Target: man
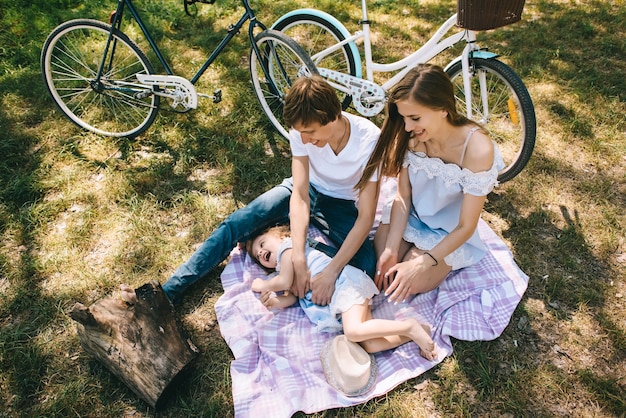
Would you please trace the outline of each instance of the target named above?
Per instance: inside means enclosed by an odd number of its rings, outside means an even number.
[[[360,192],[355,189],[380,133],[379,129],[367,119],[342,112],[340,103],[333,88],[320,76],[303,77],[296,80],[286,97],[283,116],[290,127],[290,143],[292,154],[292,176],[229,216],[194,253],[189,260],[179,267],[163,286],[164,291],[174,303],[178,302],[183,292],[192,284],[203,277],[225,259],[236,244],[245,241],[273,225],[289,223],[294,246],[292,260],[296,274],[295,294],[302,297],[311,288],[313,302],[322,305],[328,304],[333,294],[335,281],[344,266],[348,263],[367,272],[373,278],[376,260],[373,245],[367,238],[374,221],[378,191],[378,180],[375,175]],[[311,278],[305,262],[304,251],[309,222],[321,230],[337,248],[316,242],[311,244],[332,257],[333,261],[319,274]]]

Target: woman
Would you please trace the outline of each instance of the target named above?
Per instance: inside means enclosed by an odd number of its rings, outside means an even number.
[[[378,170],[383,176],[398,176],[398,190],[390,209],[385,212],[375,237],[375,246],[378,258],[375,277],[375,282],[380,290],[384,289],[390,301],[400,302],[412,295],[429,291],[439,286],[451,270],[455,270],[477,263],[487,251],[477,232],[477,226],[487,195],[497,183],[498,172],[504,165],[495,144],[481,127],[456,111],[453,86],[447,75],[440,67],[432,65],[420,65],[409,72],[392,90],[387,106],[387,116],[378,142],[357,187],[364,187],[368,178]]]

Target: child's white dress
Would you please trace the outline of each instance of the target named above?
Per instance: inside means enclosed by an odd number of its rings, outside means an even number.
[[[339,332],[343,330],[341,322],[341,314],[356,304],[361,304],[366,300],[370,299],[379,292],[373,281],[365,272],[350,265],[346,265],[335,282],[335,289],[329,305],[325,306],[316,305],[311,300],[312,291],[307,292],[304,298],[299,298],[299,304],[311,321],[322,332]],[[305,254],[308,267],[312,277],[321,272],[330,262],[331,258],[321,251],[313,249],[307,244],[305,248]],[[284,251],[293,246],[291,238],[286,238],[280,248],[278,254],[276,271],[280,272],[281,257]]]

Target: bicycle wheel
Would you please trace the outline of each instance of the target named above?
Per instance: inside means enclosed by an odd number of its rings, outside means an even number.
[[[281,135],[287,138],[290,127],[284,124],[282,114],[284,97],[295,79],[302,76],[308,76],[319,73],[308,56],[296,42],[282,33],[274,30],[266,30],[257,35],[254,41],[258,51],[258,55],[254,48],[251,49],[250,64],[251,76],[255,93],[264,111],[271,122]]]
[[[524,84],[518,75],[507,65],[495,59],[470,58],[473,119],[482,124],[489,132],[491,137],[498,145],[504,159],[505,167],[498,175],[499,182],[509,181],[522,171],[531,157],[534,147],[536,135],[536,117],[532,100]],[[461,113],[466,114],[466,106],[464,88],[462,76],[462,65],[459,60],[446,70],[455,87],[455,95],[457,99],[457,110]],[[486,81],[487,99],[487,107],[483,106],[481,98],[479,80],[484,75]]]
[[[126,35],[115,29],[106,57],[104,55],[111,29],[110,25],[94,20],[80,19],[66,22],[55,28],[45,41],[41,56],[41,64],[44,82],[56,105],[72,122],[83,128],[101,135],[116,137],[134,137],[145,131],[153,122],[157,114],[160,98],[152,94],[150,88],[139,84],[136,78],[136,74],[152,74],[153,70],[145,54]],[[99,81],[97,77],[101,63],[105,63]]]
[[[328,18],[323,16],[321,12],[313,10],[309,11],[297,11],[287,15],[277,21],[272,28],[286,34],[297,42],[310,57],[346,39],[349,35],[346,30],[338,27],[335,23],[331,22],[332,16]],[[340,49],[313,61],[316,67],[328,69],[355,76],[361,78],[360,58],[354,44],[346,44]],[[344,110],[350,105],[352,97],[343,92],[337,91]]]

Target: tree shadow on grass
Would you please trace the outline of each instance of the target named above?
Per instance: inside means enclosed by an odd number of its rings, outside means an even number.
[[[482,414],[491,410],[489,405],[505,402],[506,406],[497,410],[516,414],[563,415],[577,406],[568,399],[546,399],[537,388],[520,387],[515,389],[516,375],[523,382],[550,380],[555,386],[571,385],[584,392],[607,412],[618,415],[625,413],[625,389],[618,376],[611,372],[615,364],[622,364],[626,359],[626,336],[622,327],[607,313],[606,301],[610,280],[620,275],[615,266],[596,256],[583,228],[581,219],[586,213],[563,205],[551,207],[549,202],[542,203],[542,207],[523,215],[515,208],[529,206],[521,186],[520,193],[491,194],[484,210],[506,220],[508,227],[501,235],[510,241],[517,263],[530,277],[528,288],[509,325],[500,338],[493,342],[455,342],[455,354],[462,372],[473,386],[476,398],[470,401],[461,394],[456,394],[459,402],[469,402],[472,413]],[[575,189],[579,193],[587,193],[590,201],[601,198],[608,207],[623,207],[623,196],[612,194],[595,195],[601,189],[597,186],[580,188],[579,183],[586,181],[601,185],[621,181],[607,174],[596,174],[592,180],[587,173],[574,169],[565,161],[551,159],[537,151],[527,170],[529,176],[541,176],[547,174],[563,189]],[[558,324],[575,323],[581,305],[589,313],[600,335],[606,335],[612,354],[608,357],[601,347],[589,347],[593,360],[587,363],[559,346],[558,342],[567,340]],[[534,322],[526,306],[529,300],[539,303],[553,319]],[[549,392],[558,398],[560,389],[551,388]],[[501,399],[500,393],[507,393],[507,400]]]
[[[35,224],[40,221],[36,213],[36,202],[42,198],[43,192],[37,172],[41,162],[36,151],[39,139],[24,133],[17,127],[13,118],[0,107],[0,130],[4,133],[0,146],[0,232],[8,239],[3,240],[3,251],[0,256],[0,364],[6,375],[10,398],[5,399],[6,405],[17,410],[30,404],[34,401],[46,375],[49,357],[41,347],[41,343],[33,340],[40,332],[54,321],[58,314],[57,308],[58,300],[43,294],[41,288],[42,278],[39,271],[38,246],[32,234]],[[7,91],[6,86],[0,85],[0,91]]]

